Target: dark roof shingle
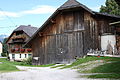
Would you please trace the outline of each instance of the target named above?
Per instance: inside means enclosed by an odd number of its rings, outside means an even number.
[[[111,14],[106,13],[102,13],[93,11],[95,15],[108,16],[106,17],[118,18],[120,19],[120,16]]]
[[[24,31],[29,37],[33,37],[31,36],[39,29],[37,27],[33,27],[30,25],[26,26],[24,25],[20,25],[19,27],[14,30],[8,38],[6,42],[7,44],[9,40],[10,39],[14,32],[20,31]]]
[[[26,25],[21,25],[12,32],[20,31],[23,31],[30,37],[36,32],[38,28],[34,27],[30,26],[32,25],[24,26]]]
[[[92,10],[87,7],[84,5],[75,0],[68,0],[68,1],[64,3],[61,7],[58,8],[58,10],[69,9],[70,8],[81,7],[88,11],[89,12],[93,14]]]
[[[79,2],[78,2],[75,0],[69,0],[63,4],[60,8],[65,8],[73,6],[79,6]]]

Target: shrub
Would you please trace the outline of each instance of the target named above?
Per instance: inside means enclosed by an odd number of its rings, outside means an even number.
[[[26,65],[32,65],[32,57],[30,57],[28,58],[24,60],[23,59],[23,64]]]
[[[1,53],[2,58],[3,57],[6,57],[7,55],[7,53]]]

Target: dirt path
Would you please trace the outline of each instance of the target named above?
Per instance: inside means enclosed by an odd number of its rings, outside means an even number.
[[[79,76],[83,74],[81,74],[76,71],[72,69],[52,69],[48,67],[28,67],[18,66],[16,67],[20,69],[21,70],[25,70],[23,71],[16,72],[4,73],[0,74],[0,80],[104,80],[102,79],[92,79],[82,78]]]

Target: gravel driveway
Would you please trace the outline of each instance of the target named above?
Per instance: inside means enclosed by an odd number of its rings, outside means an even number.
[[[94,80],[96,79],[92,79],[82,78],[80,77],[80,73],[79,73],[76,71],[72,69],[52,69],[48,67],[29,67],[17,66],[17,68],[21,69],[19,70],[24,70],[22,71],[16,72],[4,73],[0,73],[0,80]],[[99,78],[98,80],[100,80]]]

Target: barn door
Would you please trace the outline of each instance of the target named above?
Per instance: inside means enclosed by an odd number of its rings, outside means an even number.
[[[83,39],[84,41],[83,36],[83,32],[76,32],[74,33],[68,33],[60,35],[56,35],[56,62],[60,63],[64,63],[72,61],[77,57],[82,57],[83,55]]]
[[[68,47],[67,49],[68,42],[67,44],[68,39],[67,41],[67,35],[66,34],[62,34],[60,35],[56,35],[56,63],[65,63],[66,59],[66,53],[68,53]]]
[[[75,55],[73,56],[78,57],[82,57],[84,54],[84,47],[83,49],[84,45],[84,41],[83,43],[84,38],[83,35],[84,37],[83,32],[77,32],[75,33],[74,34],[74,48],[75,52],[74,50]]]
[[[76,57],[82,57],[83,55],[83,45],[84,43],[83,42],[84,38],[83,40],[84,36],[83,38],[83,32],[73,32],[75,33],[71,33],[67,34],[68,38],[68,43],[67,41],[68,45],[67,48],[68,46],[68,50],[67,57],[69,62],[73,61]]]

